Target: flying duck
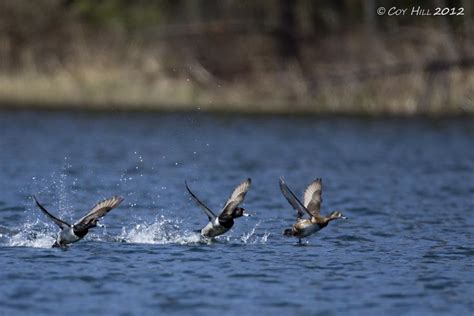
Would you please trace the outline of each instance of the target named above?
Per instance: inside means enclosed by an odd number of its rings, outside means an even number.
[[[57,236],[56,242],[51,247],[67,247],[68,244],[76,242],[82,239],[88,232],[92,228],[98,226],[98,220],[107,214],[111,210],[119,205],[123,201],[123,197],[115,196],[109,199],[106,199],[98,203],[83,217],[73,224],[70,224],[54,216],[45,209],[38,201],[34,195],[33,197],[37,205],[41,211],[61,229]]]
[[[338,219],[347,219],[340,211],[334,211],[325,216],[320,216],[320,211],[322,200],[321,194],[322,190],[322,180],[319,178],[311,182],[307,187],[304,193],[303,199],[304,203],[301,203],[299,200],[289,188],[282,177],[279,182],[281,191],[284,196],[297,213],[297,222],[291,226],[293,228],[285,229],[283,233],[286,236],[293,236],[299,238],[299,242],[301,245],[301,239],[310,235],[326,227],[330,221]],[[309,215],[309,219],[304,219],[303,217],[305,213]]]
[[[220,212],[218,216],[209,209],[190,189],[186,181],[185,182],[187,190],[198,206],[202,208],[208,217],[209,223],[204,227],[198,231],[202,236],[212,238],[225,233],[234,225],[234,219],[243,216],[251,216],[242,208],[237,206],[242,203],[249,188],[252,180],[248,178],[236,187]]]

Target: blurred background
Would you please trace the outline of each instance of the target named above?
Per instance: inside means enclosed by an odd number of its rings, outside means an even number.
[[[405,115],[426,114],[440,116],[474,113],[474,81],[473,4],[469,1],[418,1],[414,7],[412,1],[355,1],[267,0],[257,1],[223,0],[188,1],[180,0],[155,1],[139,0],[60,0],[14,1],[2,0],[0,4],[0,108],[71,109],[121,109],[186,111],[193,110],[252,113],[309,113],[363,115]],[[415,16],[410,14],[412,7],[434,11],[436,7],[453,8],[447,16]],[[408,9],[405,15],[389,16],[387,11],[393,7]],[[382,16],[376,12],[381,6],[387,10]]]

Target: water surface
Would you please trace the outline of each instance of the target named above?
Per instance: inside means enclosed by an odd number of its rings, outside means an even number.
[[[198,114],[129,114],[0,112],[0,314],[59,314],[63,313],[137,315],[162,313],[208,315],[235,314],[389,314],[441,314],[472,315],[474,308],[474,146],[474,125],[472,120],[376,120],[337,118],[316,119],[214,116]],[[295,213],[278,190],[278,179],[282,175],[299,196],[312,178],[323,177],[323,213],[338,209],[350,220],[333,222],[301,246],[280,233],[294,221]],[[103,219],[106,228],[98,228],[65,251],[51,248],[57,228],[40,213],[30,198],[33,193],[53,213],[69,221],[77,219],[100,199],[119,194],[125,198],[123,204]],[[212,242],[203,241],[193,231],[206,224],[207,217],[190,200],[183,185],[186,178],[197,195],[217,211],[224,203],[234,186],[247,177],[252,177],[252,185],[243,206],[255,216],[239,219],[229,233]]]

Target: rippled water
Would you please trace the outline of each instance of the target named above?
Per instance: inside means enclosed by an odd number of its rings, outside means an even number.
[[[431,121],[427,120],[388,120],[240,117],[185,114],[180,115],[0,112],[0,314],[105,314],[136,315],[161,313],[214,315],[229,314],[421,314],[472,314],[474,310],[474,136],[474,125],[471,119]],[[299,194],[314,177],[324,178],[323,213],[339,208],[350,220],[333,222],[300,246],[280,233],[294,221],[295,214],[279,191],[277,179],[284,175],[289,186]],[[235,185],[247,177],[254,181],[243,206],[255,216],[240,219],[229,233],[212,242],[202,240],[193,231],[206,223],[207,217],[189,200],[183,181],[187,178],[195,193],[216,210],[222,205]],[[98,228],[67,250],[51,249],[56,229],[32,203],[32,193],[54,213],[67,220],[77,219],[100,199],[119,194],[125,197],[123,204],[103,219],[106,228]]]

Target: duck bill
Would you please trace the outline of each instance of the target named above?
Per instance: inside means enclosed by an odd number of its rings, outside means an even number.
[[[341,219],[347,220],[348,218],[349,217],[343,216],[341,216]]]
[[[242,216],[249,217],[252,215],[244,211],[242,214]]]

